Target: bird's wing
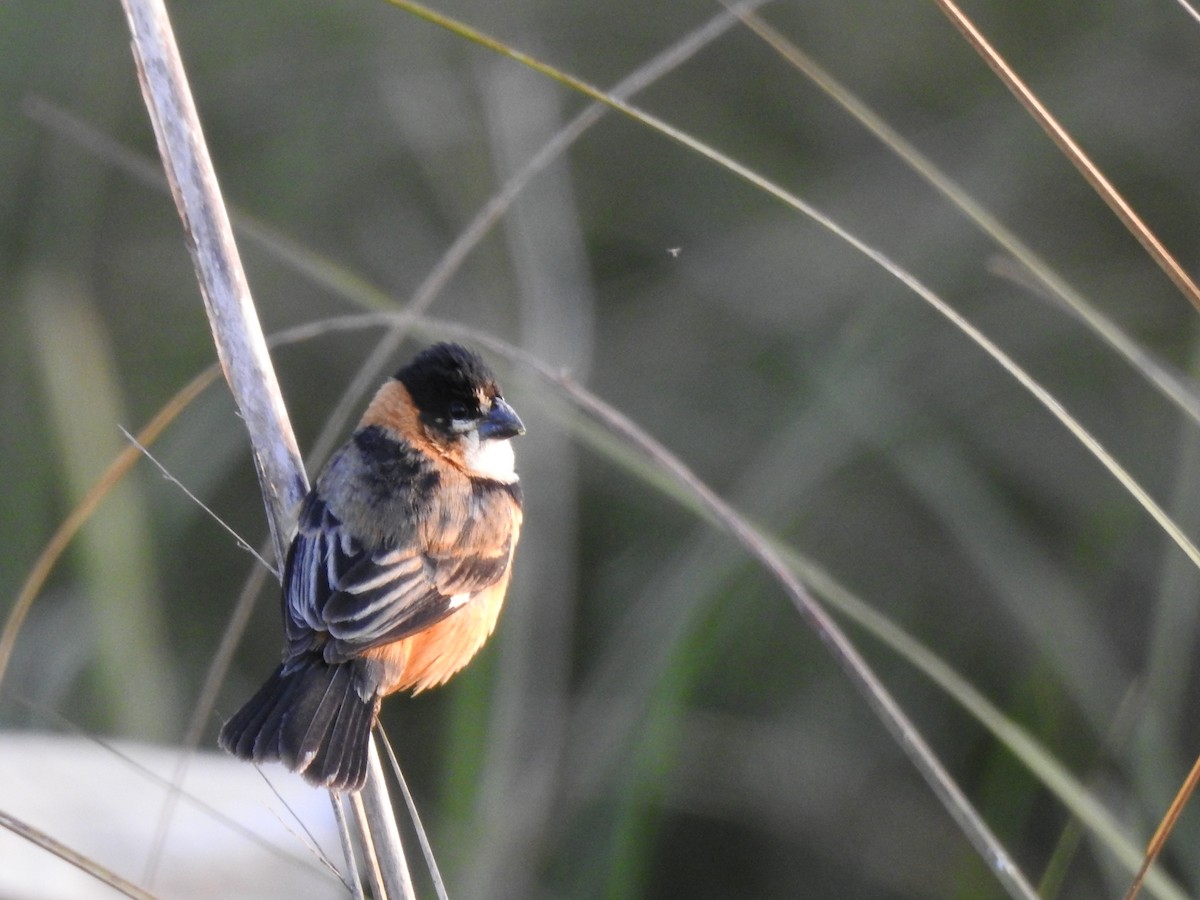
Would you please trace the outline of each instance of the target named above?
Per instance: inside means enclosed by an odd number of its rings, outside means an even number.
[[[322,632],[333,639],[336,654],[354,653],[391,642],[427,628],[500,579],[510,563],[515,535],[512,528],[482,527],[475,517],[436,516],[438,541],[414,539],[426,528],[411,529],[414,538],[391,547],[369,548],[349,533],[318,495],[311,495],[305,504],[285,574],[285,601],[288,636],[293,645],[312,646]]]

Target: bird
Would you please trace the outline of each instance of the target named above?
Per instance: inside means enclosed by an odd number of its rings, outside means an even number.
[[[297,530],[287,553],[282,583],[282,608],[285,643],[282,662],[259,690],[220,729],[218,744],[239,758],[257,763],[279,761],[314,785],[341,792],[359,791],[366,780],[369,740],[384,696],[404,689],[415,694],[444,683],[474,657],[494,630],[511,578],[514,555],[523,520],[521,489],[510,440],[526,432],[522,421],[503,396],[495,376],[477,353],[455,343],[436,343],[417,354],[378,389],[349,439],[329,459],[299,507]]]

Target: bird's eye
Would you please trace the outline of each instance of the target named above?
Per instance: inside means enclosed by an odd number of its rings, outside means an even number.
[[[461,421],[466,420],[469,416],[469,412],[466,404],[460,401],[454,401],[450,404],[449,411],[452,419]]]

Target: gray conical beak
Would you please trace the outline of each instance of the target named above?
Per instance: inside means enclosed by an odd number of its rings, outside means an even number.
[[[501,440],[517,436],[525,433],[525,427],[516,413],[502,398],[496,398],[493,403],[491,410],[479,423],[478,431],[481,439]]]

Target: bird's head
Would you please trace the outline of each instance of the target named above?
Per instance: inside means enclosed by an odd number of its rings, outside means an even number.
[[[407,390],[415,405],[420,423],[432,443],[469,473],[503,482],[515,482],[514,459],[509,439],[524,433],[525,429],[519,417],[503,397],[495,376],[477,354],[457,344],[440,343],[423,350],[394,376]]]

